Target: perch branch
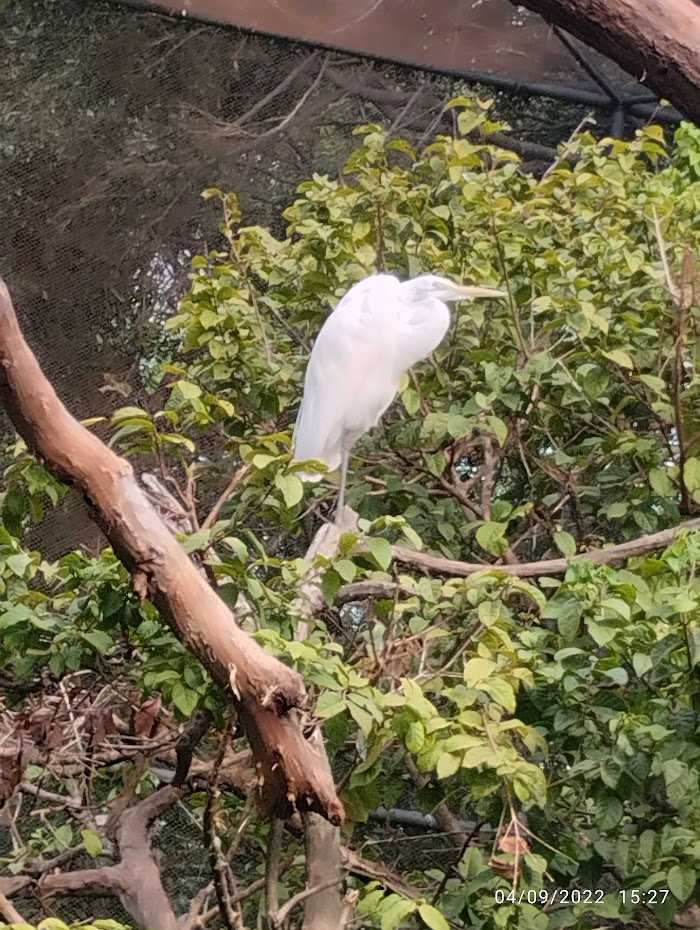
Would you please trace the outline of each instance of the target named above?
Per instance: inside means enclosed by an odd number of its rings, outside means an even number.
[[[326,930],[340,925],[344,908],[342,896],[338,887],[342,877],[340,834],[337,828],[313,814],[304,816],[304,828],[307,870],[307,887],[319,890],[306,899],[303,930]],[[295,638],[302,641],[309,636],[311,618],[323,608],[324,600],[320,585],[320,572],[313,567],[300,582],[297,596],[291,608],[293,614],[299,617]],[[341,533],[357,531],[357,516],[351,508],[346,507],[340,524],[326,524],[319,529],[306,554],[306,559],[313,563],[318,555],[330,557],[337,551]],[[319,748],[330,778],[330,769],[325,752],[321,752],[323,745],[322,731],[317,726],[309,737]]]
[[[521,577],[533,577],[562,574],[575,562],[587,561],[599,564],[616,564],[669,546],[684,532],[700,530],[700,518],[695,518],[668,529],[646,535],[630,541],[606,548],[590,550],[571,559],[562,558],[526,563],[502,565],[490,565],[482,563],[472,563],[447,559],[399,546],[393,546],[393,556],[396,561],[439,574],[467,577],[482,571],[491,571]]]
[[[131,465],[117,455],[69,414],[46,378],[22,334],[8,290],[0,280],[0,396],[17,431],[59,479],[80,488],[118,557],[132,572],[137,593],[152,600],[183,644],[201,661],[221,686],[231,690],[240,722],[249,741],[258,770],[261,806],[269,815],[286,816],[295,808],[316,811],[334,823],[342,821],[343,811],[321,751],[304,737],[300,715],[308,700],[301,677],[263,649],[237,625],[233,613],[205,581],[166,526],[136,480]]]

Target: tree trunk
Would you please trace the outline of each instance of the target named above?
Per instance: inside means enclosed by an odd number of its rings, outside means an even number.
[[[560,27],[611,59],[661,97],[667,99],[688,119],[700,125],[700,8],[691,0],[512,0],[518,5],[540,14],[544,19]]]

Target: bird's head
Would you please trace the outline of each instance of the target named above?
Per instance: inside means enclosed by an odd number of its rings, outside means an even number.
[[[506,292],[487,287],[460,285],[448,278],[431,274],[425,274],[406,283],[405,287],[410,287],[413,296],[419,299],[434,298],[443,301],[450,301],[471,300],[476,298],[487,297],[495,298],[508,296]]]

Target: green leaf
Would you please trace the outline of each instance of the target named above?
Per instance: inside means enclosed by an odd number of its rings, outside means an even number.
[[[99,835],[92,829],[83,829],[81,833],[83,844],[88,854],[94,858],[98,857],[102,853],[103,847],[102,841]]]
[[[601,607],[602,607],[612,612],[628,621],[631,619],[631,612],[629,604],[620,598],[608,598],[601,601]]]
[[[675,865],[669,871],[667,877],[667,883],[670,890],[677,899],[682,903],[688,899],[694,890],[697,879],[697,874],[695,870],[683,865]]]
[[[497,439],[499,444],[501,447],[505,446],[508,436],[508,426],[503,420],[495,416],[488,416],[487,421]]]
[[[342,580],[339,574],[333,569],[329,569],[324,574],[321,580],[321,591],[327,604],[332,605],[341,586]]]
[[[252,464],[257,469],[262,470],[272,463],[279,460],[279,456],[275,456],[267,454],[258,453],[252,457]]]
[[[300,479],[295,475],[291,474],[285,475],[277,471],[274,481],[275,485],[281,490],[285,504],[288,508],[292,508],[302,500],[303,496],[303,485]]]
[[[198,705],[200,697],[198,692],[184,686],[180,681],[173,686],[172,697],[173,702],[179,711],[186,717],[190,717]]]
[[[450,926],[448,922],[439,910],[429,903],[424,903],[418,906],[418,913],[424,924],[432,930],[450,930]]]
[[[392,560],[392,547],[388,540],[380,537],[376,537],[369,540],[370,550],[375,560],[381,569],[385,571],[390,567]]]
[[[668,799],[675,807],[680,808],[691,797],[697,797],[697,775],[690,771],[687,764],[677,759],[669,759],[663,763],[662,768]]]
[[[357,905],[357,915],[364,916],[375,913],[385,896],[385,892],[383,888],[372,890],[360,899]],[[374,882],[367,886],[370,889]]]
[[[501,678],[496,678],[483,683],[479,686],[509,713],[514,713],[516,708],[516,696],[513,688],[510,683]]]
[[[565,531],[553,532],[553,539],[557,547],[564,557],[569,558],[573,558],[576,553],[576,542],[573,536],[569,533]]]
[[[184,398],[189,400],[200,397],[202,393],[201,389],[199,386],[192,382],[184,380],[180,380],[174,383]]]
[[[694,493],[700,489],[700,459],[693,457],[686,461],[683,473],[684,480],[689,492]]]
[[[380,924],[381,930],[396,930],[405,918],[416,911],[417,907],[416,902],[404,898],[396,894],[390,894],[382,903],[379,909],[381,915],[380,920]]]
[[[671,498],[675,495],[676,491],[675,487],[666,470],[661,468],[652,468],[649,472],[649,478],[652,489],[660,496],[666,498]]]
[[[634,670],[637,676],[641,677],[653,668],[653,662],[651,656],[645,653],[635,653],[632,658],[632,662]]]
[[[316,714],[324,719],[329,719],[343,712],[347,709],[347,704],[345,700],[339,696],[337,692],[329,691],[323,693],[319,698],[316,704]]]
[[[595,366],[585,373],[583,381],[583,388],[588,398],[595,400],[602,396],[609,384],[610,378],[609,374],[605,369]]]
[[[212,531],[209,529],[198,531],[181,540],[181,547],[189,554],[207,548],[212,540]]]
[[[570,597],[557,598],[549,602],[541,613],[544,618],[556,620],[559,633],[566,642],[572,641],[578,633],[583,609],[581,602],[577,598],[569,596]]]
[[[481,658],[472,658],[466,663],[463,675],[465,683],[471,687],[488,678],[492,675],[496,668],[496,663],[490,660]]]
[[[630,355],[626,352],[622,350],[617,349],[610,351],[603,351],[602,355],[616,364],[622,367],[632,370],[635,368],[634,363]]]
[[[420,398],[417,392],[413,388],[408,388],[401,396],[402,401],[406,410],[409,415],[415,414],[420,408]]]
[[[5,561],[5,563],[10,570],[17,576],[21,578],[25,575],[27,568],[32,564],[33,560],[31,556],[25,553],[20,553],[8,557]]]
[[[536,765],[527,764],[519,767],[513,778],[513,788],[518,798],[524,803],[532,801],[542,808],[546,801],[546,778],[544,774]]]
[[[126,419],[140,418],[150,422],[150,416],[144,409],[132,406],[117,409],[112,416],[112,422],[116,424]]]
[[[438,779],[444,779],[453,776],[459,769],[461,765],[461,759],[459,755],[455,755],[448,753],[443,753],[438,759],[436,766],[436,774]]]
[[[0,611],[0,629],[7,629],[20,624],[33,621],[37,614],[22,604],[16,604],[6,610]]]
[[[606,792],[601,794],[596,798],[595,817],[602,831],[608,831],[617,826],[623,817],[624,809],[622,802],[616,795]]]
[[[103,631],[88,631],[80,634],[82,639],[95,649],[98,652],[104,654],[114,647],[114,641],[111,636]]]
[[[336,571],[346,583],[351,583],[354,579],[357,573],[357,566],[352,561],[345,559],[341,559],[334,562],[334,567]]]
[[[505,532],[507,528],[507,524],[498,522],[487,522],[478,527],[476,531],[476,539],[479,545],[488,552],[495,554],[500,554],[500,549],[499,543],[503,542]]]
[[[347,700],[346,706],[351,715],[366,737],[372,732],[374,726],[374,721],[370,713],[363,707],[359,705],[351,694]]]
[[[497,766],[502,760],[500,753],[489,744],[484,744],[467,750],[462,758],[461,764],[463,768],[470,769],[483,765]]]
[[[663,379],[655,375],[639,374],[639,380],[648,386],[653,391],[660,396],[666,396],[667,392],[667,385]]]
[[[413,721],[409,723],[405,736],[405,743],[408,750],[414,754],[418,754],[422,749],[425,743],[425,730],[421,721]]]

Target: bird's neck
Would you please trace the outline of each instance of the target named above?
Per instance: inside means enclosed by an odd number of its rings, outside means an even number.
[[[398,353],[402,366],[402,374],[434,351],[442,341],[450,325],[450,313],[446,305],[434,298],[426,298],[421,304],[420,313],[416,313],[398,328],[399,349]]]

